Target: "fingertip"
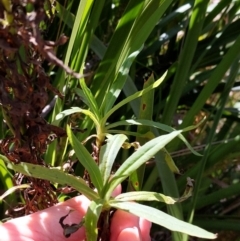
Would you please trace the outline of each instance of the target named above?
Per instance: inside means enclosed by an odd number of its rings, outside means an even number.
[[[143,241],[151,241],[150,232],[150,231],[152,224],[151,222],[145,219],[141,218],[139,220],[139,226],[141,234],[142,240]]]
[[[124,230],[128,228],[140,227],[139,226],[139,217],[138,217],[127,212],[121,210],[117,210],[113,216],[111,224],[111,229],[110,227],[111,233],[111,239],[112,241],[116,241],[120,233]]]
[[[126,228],[120,232],[120,233],[116,241],[130,241],[128,240],[135,241],[142,241],[139,231],[137,227],[133,227],[131,228]],[[112,239],[111,241],[113,241]]]
[[[112,197],[116,197],[118,195],[122,192],[122,187],[120,183],[114,190],[112,193]]]

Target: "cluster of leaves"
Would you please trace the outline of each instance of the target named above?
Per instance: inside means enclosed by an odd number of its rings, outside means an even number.
[[[239,124],[238,109],[233,107],[235,95],[229,99],[230,93],[238,87],[239,51],[240,46],[239,29],[239,1],[217,1],[196,0],[182,1],[132,0],[128,2],[117,0],[96,1],[92,0],[57,1],[55,7],[51,1],[46,1],[43,7],[46,13],[52,12],[58,16],[49,27],[48,36],[58,40],[63,32],[70,37],[67,45],[58,47],[58,44],[48,45],[36,31],[30,32],[43,23],[30,24],[27,30],[29,39],[28,46],[23,45],[24,56],[20,55],[22,45],[15,46],[19,54],[11,54],[16,58],[26,59],[31,65],[25,68],[19,64],[11,74],[26,72],[33,78],[39,75],[38,70],[45,59],[63,68],[45,67],[52,79],[52,89],[57,95],[56,88],[63,94],[62,99],[48,94],[54,101],[48,104],[53,107],[52,113],[45,115],[49,132],[40,131],[46,134],[42,143],[49,144],[46,138],[52,132],[58,135],[52,126],[67,127],[67,137],[56,139],[48,146],[44,158],[45,164],[61,168],[70,159],[80,161],[74,171],[76,175],[82,175],[85,169],[85,180],[66,173],[58,168],[52,168],[26,163],[13,164],[8,161],[10,150],[17,151],[18,145],[7,145],[2,157],[11,169],[28,176],[48,180],[61,186],[67,184],[88,197],[92,201],[85,219],[88,240],[102,239],[101,232],[97,233],[96,227],[103,228],[97,221],[101,214],[113,207],[123,209],[146,218],[172,230],[172,240],[188,240],[188,235],[211,238],[215,235],[179,220],[185,220],[216,232],[230,230],[237,231],[239,227],[239,218],[236,214],[240,207],[233,204],[239,199],[238,149],[239,143]],[[124,193],[114,198],[110,197],[112,191],[119,183],[128,178],[127,189],[136,191]],[[196,184],[192,199],[179,203],[191,195],[191,187],[181,198],[179,194],[185,190],[187,177],[195,178]],[[1,16],[5,25],[1,30],[9,29],[8,25],[17,28],[11,21],[11,11],[5,7],[5,14]],[[85,148],[80,142],[92,136],[96,137],[93,153],[87,143]],[[28,56],[29,45],[33,56],[40,54],[40,63],[37,68],[32,68],[37,64]],[[196,131],[186,127],[194,122],[199,123],[203,116],[207,117],[205,123],[197,127]],[[158,212],[140,204],[128,202],[132,200],[144,201],[148,196],[148,206],[157,208]],[[16,87],[6,85],[5,92],[14,100]],[[20,141],[33,140],[26,135],[29,124],[20,132]],[[152,74],[144,84],[143,75],[153,72],[155,76],[161,77],[167,71],[166,76],[155,81]],[[194,155],[186,155],[187,150],[178,151],[182,146],[181,138]],[[198,145],[203,155],[197,155],[188,143]],[[78,79],[84,71],[92,73],[84,81]],[[98,193],[93,192],[86,184],[86,179],[97,188]],[[131,150],[120,151],[122,146],[126,148],[133,146],[138,149],[132,155]],[[155,201],[162,201],[171,205],[167,205],[167,210],[174,218],[160,211],[166,209],[165,205]],[[43,89],[30,82],[34,93]],[[29,16],[37,11],[37,6],[27,12]],[[2,171],[9,177],[9,172],[3,163]],[[38,163],[42,163],[43,150],[38,156]],[[55,57],[53,47],[59,57],[64,59],[63,63]],[[11,184],[6,185],[7,179],[2,175],[2,182],[9,188]],[[47,100],[37,113],[40,117]],[[50,85],[48,80],[46,85],[41,86],[45,91]],[[178,169],[171,156],[176,156]],[[11,123],[6,116],[1,116],[7,123]],[[165,230],[163,238],[167,239],[169,234]],[[6,138],[8,132],[4,131],[2,138]],[[189,132],[177,131],[169,126]],[[36,113],[31,108],[29,113]],[[127,138],[134,143],[127,143]],[[61,194],[60,200],[66,196]],[[113,177],[109,179],[114,169]],[[149,215],[155,212],[159,215]],[[85,130],[81,134],[78,130]],[[76,153],[72,155],[72,148]],[[6,112],[5,106],[2,113]]]

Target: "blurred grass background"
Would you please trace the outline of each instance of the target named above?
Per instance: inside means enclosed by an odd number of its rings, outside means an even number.
[[[167,148],[181,172],[181,175],[173,174],[161,156],[156,156],[156,161],[149,162],[142,173],[142,189],[161,192],[173,196],[179,195],[184,191],[187,176],[195,180],[195,185],[193,197],[182,203],[167,209],[165,205],[151,202],[152,206],[165,210],[176,217],[200,226],[210,231],[219,233],[218,240],[240,240],[240,133],[240,99],[239,61],[240,57],[240,24],[239,13],[240,1],[176,0],[177,1],[135,0],[128,1],[122,0],[64,0],[60,1],[51,1],[51,7],[56,15],[52,23],[47,25],[43,36],[54,41],[63,34],[69,37],[67,44],[54,49],[58,57],[75,71],[81,73],[90,73],[85,79],[100,107],[100,111],[106,113],[112,106],[143,87],[144,81],[153,73],[156,80],[168,69],[167,79],[155,90],[150,119],[180,129],[199,122],[206,116],[206,121],[196,129],[187,133],[186,138],[202,156],[195,156],[189,152],[184,145],[177,140],[171,143]],[[93,125],[89,118],[76,114],[60,122],[55,117],[60,111],[76,106],[85,106],[78,92],[79,84],[78,80],[68,75],[60,68],[53,65],[43,65],[51,77],[51,83],[65,95],[62,100],[49,93],[49,100],[54,100],[51,111],[44,116],[47,122],[64,128],[68,121],[76,128],[86,131],[77,135],[81,141],[93,133]],[[43,160],[54,166],[63,165],[69,158],[69,144],[67,138],[52,141],[48,148]],[[136,100],[114,112],[108,121],[110,123],[139,117],[140,100]],[[154,225],[151,232],[155,240],[197,240],[181,234],[173,234]],[[12,186],[11,174],[1,161],[1,188],[2,192]],[[8,131],[1,113],[1,139],[7,135]],[[82,175],[83,171],[81,166],[76,166],[75,175]],[[4,213],[7,206],[1,203],[1,219],[5,217]],[[119,158],[119,164],[129,155],[127,150]],[[121,129],[127,131],[136,131],[136,127],[128,126]],[[156,135],[160,134],[152,126],[151,131]],[[125,74],[123,66],[127,69]],[[131,53],[133,58],[129,60]]]

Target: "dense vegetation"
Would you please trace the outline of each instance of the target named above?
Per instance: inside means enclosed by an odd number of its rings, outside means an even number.
[[[110,197],[110,191],[121,181],[124,191],[148,191],[161,193],[174,198],[175,205],[168,205],[165,195],[149,201],[147,205],[168,213],[177,218],[196,225],[214,233],[219,233],[217,240],[239,240],[240,214],[240,171],[239,148],[240,141],[239,96],[240,24],[239,13],[240,1],[182,0],[130,0],[80,0],[42,1],[0,0],[0,79],[1,127],[0,134],[1,144],[0,175],[1,195],[9,189],[9,195],[2,195],[1,218],[21,216],[44,209],[81,192],[93,200],[98,198],[94,192],[73,176],[81,176],[91,188],[96,187],[101,197]],[[166,229],[158,225],[152,226],[152,237],[156,240],[199,240],[175,231],[182,231],[191,235],[187,230],[179,230],[166,224],[162,224]],[[118,174],[118,179],[109,182],[109,174]],[[103,169],[104,160],[114,169]],[[150,151],[148,158],[142,158],[143,153],[148,151],[147,144]],[[66,184],[71,186],[66,194]],[[123,164],[125,160],[129,161],[125,168]],[[140,146],[145,147],[140,154]],[[116,203],[112,203],[112,207],[118,207]]]

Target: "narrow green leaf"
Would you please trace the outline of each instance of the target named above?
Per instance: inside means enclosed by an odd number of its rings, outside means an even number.
[[[56,3],[56,11],[58,17],[59,15],[59,17],[69,28],[73,28],[74,22],[75,20],[75,16],[69,11],[60,4],[58,0]],[[65,17],[62,17],[63,16]]]
[[[176,179],[173,173],[172,173],[165,160],[165,155],[162,149],[155,155],[156,166],[157,172],[158,170],[158,178],[160,178],[162,187],[163,189],[163,193],[170,196],[179,197],[179,192],[178,188],[176,184]],[[183,215],[181,205],[177,202],[176,205],[168,205],[167,207],[168,213],[177,218],[183,220]],[[182,240],[182,234],[178,233],[174,233],[173,236],[175,241],[179,240]],[[185,183],[185,178],[184,181]]]
[[[123,125],[144,125],[154,127],[167,132],[171,132],[175,130],[175,129],[167,125],[152,121],[148,120],[134,120],[130,119],[132,120],[127,120],[116,122],[112,124],[106,126],[106,129],[109,130],[115,127]],[[201,156],[201,154],[200,154],[194,150],[186,139],[182,134],[178,134],[180,135],[178,137],[182,140],[192,153],[198,156]],[[200,125],[201,125],[204,120],[195,125],[196,126],[190,126],[184,129],[183,128],[183,132],[188,131],[194,129]],[[134,134],[134,136],[137,136],[139,134]],[[112,130],[111,133],[114,133]],[[110,134],[110,131],[109,132]],[[118,132],[119,134],[119,131]]]
[[[174,131],[170,133],[156,138],[148,142],[131,155],[121,166],[117,171],[115,174],[115,176],[121,175],[125,175],[134,170],[135,170],[142,164],[146,161],[150,159],[160,150],[172,140],[179,135],[182,131],[180,130],[178,131]]]
[[[109,198],[112,192],[117,186],[119,184],[125,179],[134,171],[140,166],[144,163],[150,159],[160,150],[172,140],[179,135],[182,131],[173,131],[172,133],[160,136],[148,142],[131,155],[120,167],[114,175],[112,180],[110,182],[110,186],[108,190],[107,199]]]
[[[7,164],[8,168],[9,168],[17,172],[19,172],[25,175],[41,179],[48,180],[54,183],[58,183],[64,185],[68,185],[74,188],[79,192],[83,194],[88,198],[91,200],[95,200],[100,197],[99,196],[98,194],[88,187],[86,183],[82,178],[73,176],[67,173],[66,173],[59,169],[55,168],[48,168],[43,166],[26,163],[14,164],[11,162],[5,157],[1,157]]]
[[[74,47],[73,52],[75,55],[73,64],[76,71],[83,72],[84,67],[88,53],[90,41],[95,30],[99,25],[99,18],[101,14],[104,7],[105,0],[100,1],[88,0],[87,0],[88,8],[88,10],[86,6],[84,8],[85,11],[87,9],[86,13],[87,13],[84,17],[86,23],[86,27],[81,35],[79,34],[76,39]],[[83,1],[80,1],[80,5],[81,3]]]
[[[222,59],[222,60],[217,66],[208,80],[207,84],[206,84],[196,100],[189,111],[188,110],[188,115],[186,115],[181,126],[184,127],[188,126],[193,120],[195,116],[202,108],[211,94],[216,88],[219,83],[223,78],[230,66],[232,65],[233,61],[239,58],[240,40],[240,36],[239,36],[225,55]]]
[[[144,125],[154,127],[162,130],[167,132],[171,132],[175,130],[175,129],[167,125],[160,123],[149,120],[142,119],[138,119],[134,120],[135,119],[128,119],[130,120],[126,120],[115,122],[106,126],[107,131],[108,130],[112,130],[111,129],[119,126],[128,125]]]
[[[195,210],[195,205],[196,205],[199,194],[199,190],[201,185],[203,174],[206,167],[207,162],[209,161],[209,157],[211,152],[211,145],[213,141],[218,128],[219,123],[221,119],[223,112],[229,98],[229,94],[231,90],[234,85],[234,83],[239,72],[239,59],[234,59],[236,60],[232,63],[232,67],[225,86],[224,90],[221,94],[219,103],[217,111],[213,119],[213,123],[206,139],[207,143],[207,144],[204,150],[204,154],[202,158],[200,166],[196,180],[196,193],[194,193],[192,201],[189,210],[189,216],[188,221],[191,222],[193,221]]]
[[[139,114],[138,118],[141,119],[152,120],[154,101],[154,89],[141,96],[141,102],[139,110]],[[144,164],[137,169],[139,170],[137,170],[130,175],[129,180],[131,182],[131,186],[137,191],[140,191],[142,188],[145,170],[145,164]],[[149,126],[144,125],[141,125],[137,126],[137,133],[141,133],[142,134],[147,133],[151,133],[151,127]],[[155,81],[153,74],[151,74],[151,75],[144,83],[143,89],[145,89],[153,84]],[[141,146],[146,143],[149,139],[145,137],[136,137],[136,142],[138,142]]]
[[[119,70],[119,73],[118,73],[115,81],[114,81],[106,95],[106,104],[105,102],[103,113],[106,113],[111,110],[112,107],[118,97],[121,92],[126,80],[130,70],[130,68],[133,62],[137,56],[143,48],[143,44],[139,49],[129,55],[123,63]]]
[[[178,168],[175,164],[171,156],[165,148],[162,149],[164,150],[162,150],[165,155],[165,158],[164,158],[168,166],[172,172],[177,174],[181,174]]]
[[[72,131],[71,131],[69,126],[67,126],[67,134],[70,142],[72,146],[79,161],[84,167],[88,172],[90,176],[91,180],[93,184],[97,189],[99,193],[100,193],[103,186],[103,181],[99,168],[94,160],[87,150],[82,144],[75,136]]]
[[[119,135],[115,135],[110,137],[107,141],[107,144],[101,147],[100,154],[100,161],[99,166],[100,172],[102,176],[103,180],[103,184],[105,184],[109,179],[111,172],[113,164],[118,153],[123,144],[127,139],[126,135],[120,134]]]
[[[30,186],[30,184],[22,184],[20,185],[14,186],[10,188],[0,196],[0,200],[1,202],[4,198],[13,193],[17,190],[20,189],[29,188]]]
[[[84,103],[89,107],[91,104],[90,103],[86,97],[82,89],[76,88],[72,91],[74,92],[80,97],[82,102]]]
[[[138,1],[132,0],[129,1],[125,11],[122,16],[117,27],[115,32],[111,40],[106,53],[103,60],[98,68],[96,76],[93,82],[93,92],[97,98],[98,102],[105,104],[108,100],[104,94],[115,80],[118,73],[123,63],[129,55],[139,49],[143,44],[151,32],[155,25],[157,23],[168,7],[172,2],[172,0],[166,1],[153,0],[149,1]]]
[[[95,35],[93,35],[91,41],[90,46],[92,51],[101,59],[103,59],[103,58],[105,54],[107,49],[103,42]]]
[[[145,138],[149,140],[153,139],[155,137],[152,132],[149,132],[141,134],[137,132],[126,131],[122,130],[108,130],[108,133],[113,134],[123,134],[127,136],[133,136],[138,137]]]
[[[133,24],[142,7],[144,1],[142,0],[137,2],[135,1],[129,1],[127,6],[121,18],[118,23],[118,25],[115,30],[108,47],[105,55],[99,66],[94,80],[92,85],[93,89],[93,93],[95,93],[96,100],[104,106],[108,101],[105,94],[109,89],[112,84],[115,80],[124,61],[130,54],[135,51],[133,48],[131,53],[130,48],[125,46],[129,39],[129,34],[131,37],[131,29],[133,28]],[[136,46],[136,50],[140,48],[141,44]]]
[[[14,185],[12,180],[12,176],[10,172],[6,166],[6,161],[1,157],[5,157],[1,155],[0,156],[0,179],[2,182],[2,188],[5,190],[7,190],[13,187]],[[14,193],[10,195],[7,200],[10,202],[11,201],[16,200],[15,194]]]
[[[203,29],[207,28],[207,26],[213,23],[214,18],[215,18],[231,3],[227,0],[221,0],[223,1],[219,1],[218,4],[216,4],[213,10],[209,12],[204,21],[204,25]],[[214,2],[213,4],[215,4]]]
[[[153,89],[141,96],[141,102],[140,106],[138,119],[141,119],[152,120],[153,111],[154,101],[154,89]],[[154,84],[155,80],[153,74],[151,74],[151,75],[144,83],[143,89],[146,89],[153,84]],[[138,126],[137,130],[141,133],[145,133],[149,131],[150,131],[150,126]],[[135,140],[140,141],[142,141],[138,138]],[[139,144],[143,144],[145,143],[141,143]]]
[[[95,116],[91,111],[87,110],[77,107],[71,107],[71,109],[68,109],[63,111],[58,114],[57,114],[56,118],[56,122],[57,120],[58,122],[63,119],[67,116],[68,116],[75,113],[82,113],[86,115],[90,118],[91,118],[94,123],[95,123],[96,127],[100,126],[99,125],[98,119]]]
[[[85,222],[84,225],[86,229],[86,237],[88,241],[95,241],[97,240],[98,232],[97,226],[98,220],[102,210],[103,204],[102,200],[98,200],[96,201],[92,201],[88,208],[85,218]]]
[[[140,204],[132,202],[122,202],[110,201],[109,203],[112,207],[123,210],[138,216],[146,219],[152,222],[162,226],[170,230],[188,234],[189,235],[196,237],[210,239],[214,239],[217,237],[216,235],[196,226],[189,224],[169,215],[165,213],[154,208],[150,207]]]
[[[163,123],[170,124],[176,110],[178,103],[183,91],[185,84],[189,77],[189,73],[193,59],[198,43],[198,39],[201,34],[203,23],[204,23],[207,6],[209,1],[203,0],[195,0],[193,10],[190,19],[188,29],[182,50],[178,61],[178,65],[174,79],[168,99],[163,113],[162,120]]]
[[[102,121],[104,124],[110,116],[117,110],[124,105],[137,98],[138,98],[157,87],[163,82],[167,74],[167,72],[165,72],[161,78],[160,78],[155,82],[151,85],[145,89],[142,90],[126,98],[122,101],[116,105],[109,111],[107,112]]]
[[[193,186],[193,184],[192,179],[188,178],[187,179],[187,184],[185,190],[183,194],[180,198],[174,198],[160,193],[144,191],[136,191],[119,194],[119,195],[115,197],[116,200],[123,201],[157,201],[164,202],[167,204],[173,204],[177,202],[182,202],[192,196]]]
[[[81,79],[80,82],[81,87],[88,104],[91,111],[94,115],[98,121],[99,121],[101,117],[100,116],[99,107],[95,100],[95,99],[90,90],[87,86],[86,87],[85,80],[83,79]]]
[[[73,25],[70,39],[68,45],[67,51],[64,62],[65,64],[69,64],[71,56],[72,55],[76,53],[78,53],[79,45],[80,44],[75,44],[75,43],[80,41],[83,36],[85,28],[86,28],[87,22],[89,18],[90,12],[94,1],[92,0],[82,0],[84,1],[80,1],[75,19],[79,20],[78,21],[74,21],[74,25]]]
[[[166,195],[154,192],[140,191],[133,191],[135,192],[131,192],[123,193],[115,197],[115,200],[120,201],[156,201],[163,202],[167,204],[173,204],[178,201],[176,199]]]

